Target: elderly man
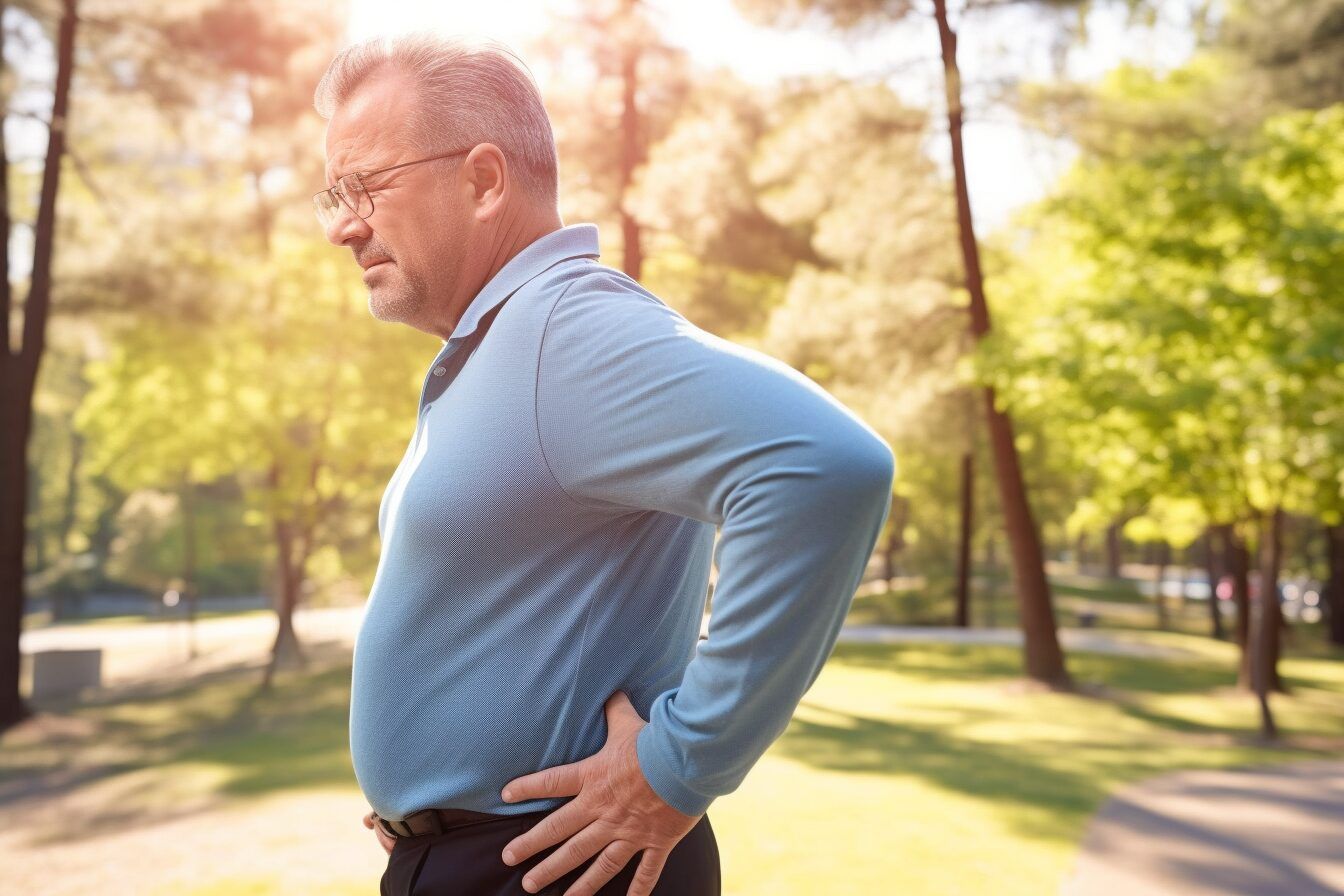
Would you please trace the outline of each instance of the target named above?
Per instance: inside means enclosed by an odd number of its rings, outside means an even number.
[[[317,87],[315,105],[326,119],[326,189],[314,198],[329,241],[349,249],[362,270],[372,315],[438,335],[444,343],[427,368],[411,441],[382,498],[378,520],[382,552],[354,653],[349,740],[357,779],[373,810],[364,818],[390,854],[382,894],[706,895],[719,893],[719,855],[705,810],[716,797],[732,792],[784,728],[828,657],[889,507],[894,458],[885,441],[820,387],[785,364],[702,331],[624,273],[600,264],[595,225],[563,225],[557,210],[557,156],[547,112],[524,66],[500,44],[413,36],[360,44],[340,52]],[[699,640],[712,559],[719,570],[708,637]]]

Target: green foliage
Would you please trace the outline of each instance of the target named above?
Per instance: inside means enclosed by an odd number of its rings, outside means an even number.
[[[1196,137],[1113,143],[1107,152],[1085,154],[1055,193],[1025,221],[1033,238],[1021,262],[991,289],[1003,308],[997,333],[982,347],[981,368],[1016,414],[1044,421],[1058,449],[1092,479],[1091,501],[1080,509],[1094,525],[1124,506],[1149,508],[1131,534],[1150,536],[1155,525],[1172,544],[1186,543],[1203,522],[1231,521],[1277,505],[1308,514],[1341,502],[1339,424],[1344,368],[1344,305],[1338,298],[1344,230],[1344,155],[1328,136],[1344,126],[1344,106],[1275,115],[1246,135],[1213,131]],[[1108,83],[1102,92],[1123,93],[1125,85],[1136,86],[1141,102],[1203,81],[1180,74],[1157,90],[1153,79],[1127,74]],[[1194,501],[1204,518],[1187,510]]]

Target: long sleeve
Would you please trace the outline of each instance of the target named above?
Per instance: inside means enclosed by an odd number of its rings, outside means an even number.
[[[702,331],[623,274],[597,272],[573,282],[551,310],[538,359],[537,424],[543,455],[555,481],[579,506],[614,513],[656,509],[720,526],[714,558],[718,571],[709,631],[678,686],[658,695],[637,741],[638,762],[652,789],[671,806],[688,815],[702,815],[716,797],[734,791],[770,745],[784,732],[801,698],[814,682],[832,649],[890,506],[894,461],[891,449],[873,430],[813,381],[776,359]]]

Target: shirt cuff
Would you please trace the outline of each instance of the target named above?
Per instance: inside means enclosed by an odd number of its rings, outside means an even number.
[[[705,814],[714,797],[707,797],[687,786],[676,774],[655,740],[656,733],[652,725],[646,724],[637,737],[636,750],[640,768],[649,785],[660,798],[674,809],[689,816],[700,816]]]

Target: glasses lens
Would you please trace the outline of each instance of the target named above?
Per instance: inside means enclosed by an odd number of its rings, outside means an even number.
[[[339,208],[339,202],[329,189],[314,195],[313,200],[315,211],[319,221],[324,228],[330,225],[337,215]]]
[[[356,174],[349,174],[338,181],[337,188],[342,200],[361,218],[367,218],[373,211],[371,198]]]

